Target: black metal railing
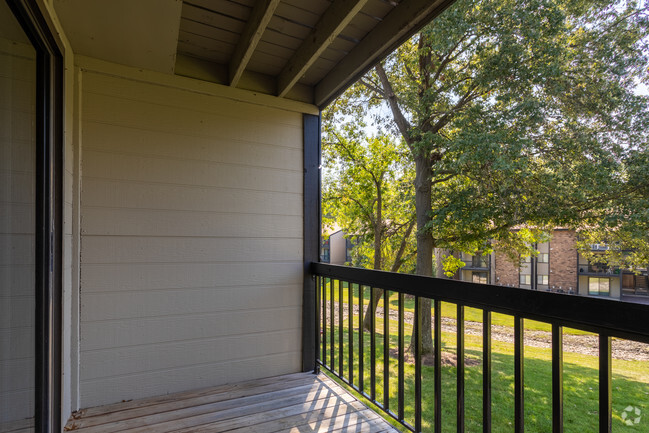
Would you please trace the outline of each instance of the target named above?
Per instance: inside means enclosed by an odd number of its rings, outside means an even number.
[[[649,343],[649,305],[632,304],[613,300],[572,296],[561,294],[393,273],[317,263],[313,263],[311,269],[316,278],[316,363],[330,372],[411,431],[422,432],[422,404],[433,405],[431,420],[426,420],[432,431],[442,432],[442,303],[456,304],[456,399],[454,423],[459,433],[465,431],[465,307],[482,309],[482,370],[482,432],[492,432],[492,312],[513,316],[514,363],[513,396],[514,401],[513,428],[518,433],[525,430],[524,333],[524,319],[530,319],[551,324],[551,420],[548,424],[553,432],[564,432],[563,327],[569,327],[597,334],[599,343],[598,390],[598,432],[611,432],[612,412],[612,384],[611,339],[615,337]],[[432,398],[428,393],[422,401],[422,326],[429,326],[422,311],[422,299],[430,299],[432,304],[433,376]],[[406,322],[412,329],[410,363],[414,372],[414,385],[405,382],[406,346]],[[363,299],[378,299],[378,291],[383,291],[376,311],[365,318]],[[409,416],[405,415],[406,387],[410,397]],[[406,312],[405,305],[407,297],[414,310]],[[369,331],[362,329],[366,318],[369,323]],[[397,380],[396,385],[389,379],[396,373]],[[382,329],[377,329],[382,320]]]
[[[586,274],[594,274],[612,276],[619,276],[621,272],[620,268],[616,266],[609,266],[605,264],[599,263],[590,263],[586,264],[579,264],[579,272]]]

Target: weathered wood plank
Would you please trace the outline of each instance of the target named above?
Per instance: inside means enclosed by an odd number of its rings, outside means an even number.
[[[174,398],[167,397],[153,404],[139,405],[135,407],[122,408],[116,411],[104,413],[100,416],[90,416],[82,411],[79,413],[80,417],[75,423],[78,429],[105,424],[112,424],[108,427],[116,428],[118,422],[124,422],[118,426],[125,428],[137,424],[142,425],[147,422],[146,417],[152,417],[172,411],[179,411],[185,409],[222,402],[217,406],[210,406],[211,409],[227,407],[226,402],[230,405],[232,400],[237,399],[242,403],[246,402],[251,403],[259,399],[259,393],[277,398],[290,396],[301,393],[306,389],[313,386],[313,377],[300,376],[285,381],[277,379],[270,381],[266,384],[261,384],[257,382],[248,382],[240,385],[234,384],[208,389],[198,392],[177,394]]]
[[[108,433],[128,429],[132,433],[149,432],[153,430],[159,433],[164,432],[174,432],[181,428],[193,427],[217,420],[229,419],[249,416],[268,410],[281,408],[299,404],[309,406],[315,400],[337,397],[333,390],[329,390],[322,383],[310,383],[312,384],[282,390],[211,403],[197,405],[180,409],[174,409],[146,416],[94,426],[83,430],[84,433]],[[335,391],[342,392],[340,388]]]
[[[132,433],[157,432],[198,433],[237,432],[267,433],[272,432],[360,432],[364,431],[385,432],[397,432],[394,428],[326,376],[307,373],[295,374],[233,384],[101,407],[81,410],[68,423],[68,427],[82,433],[104,433],[116,431],[128,431]]]
[[[250,13],[250,8],[225,0],[211,0],[200,2],[195,1],[189,2],[183,2],[182,14],[181,15],[183,19],[206,24],[216,28],[221,28],[239,33],[243,30],[246,20]],[[224,12],[222,13],[214,12],[215,9]]]
[[[245,21],[250,14],[250,9],[249,2],[225,0],[191,0],[183,2],[183,16],[191,10],[193,9],[207,14],[222,15],[236,18]],[[215,20],[210,23],[214,24]]]
[[[186,36],[182,37],[179,37],[179,40],[185,39],[190,40],[190,35],[199,35],[208,38],[230,45],[235,45],[239,38],[238,34],[229,30],[215,27],[195,21],[183,18],[181,21],[180,31]]]
[[[197,42],[202,37],[196,36],[191,38],[191,40],[187,39],[182,39],[178,41],[178,52],[179,54],[198,58],[208,60],[217,64],[224,64],[229,56],[229,51],[224,43],[219,49],[208,48]],[[227,48],[224,50],[220,48]]]
[[[281,2],[276,11],[276,16],[286,19],[308,28],[313,28],[319,19],[320,15],[309,9],[294,6],[285,2]]]
[[[332,396],[318,399],[310,404],[300,404],[279,409],[275,409],[251,415],[203,425],[182,430],[182,433],[194,432],[199,433],[236,432],[257,432],[261,433],[287,430],[295,426],[305,425],[309,422],[321,422],[335,416],[347,416],[366,407],[358,401],[344,401],[338,396]]]
[[[301,25],[290,20],[279,16],[275,15],[271,20],[268,26],[268,29],[297,39],[301,42],[306,36],[310,31],[310,27]]]
[[[231,392],[237,390],[243,391],[243,390],[270,385],[277,383],[283,383],[289,386],[295,381],[302,381],[313,376],[307,373],[295,373],[290,374],[234,383],[230,383],[213,387],[209,387],[166,395],[107,405],[99,406],[83,409],[77,412],[75,416],[80,419],[88,417],[97,417],[118,412],[131,410],[153,405],[161,404],[171,401],[179,401],[212,394],[217,394]]]

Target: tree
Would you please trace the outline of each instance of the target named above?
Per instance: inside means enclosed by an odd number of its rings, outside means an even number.
[[[375,269],[396,272],[414,256],[414,247],[411,236],[415,225],[412,195],[412,183],[408,176],[410,172],[403,145],[388,135],[367,136],[357,122],[349,122],[340,127],[327,123],[324,131],[323,146],[324,163],[328,169],[324,177],[323,188],[323,223],[336,223],[348,234],[353,234],[356,240],[356,251],[372,250],[369,254],[360,254],[360,264]],[[365,314],[364,328],[370,329],[370,314],[374,314],[379,300],[384,292],[376,289]]]
[[[474,251],[490,239],[512,255],[527,248],[535,235],[552,226],[574,226],[589,229],[585,223],[596,224],[604,209],[616,208],[624,197],[639,189],[625,174],[647,145],[647,98],[633,93],[638,82],[647,80],[647,7],[634,1],[611,3],[598,0],[534,0],[522,2],[513,0],[460,0],[366,75],[343,98],[352,105],[341,113],[347,115],[355,110],[373,115],[378,122],[402,136],[415,169],[415,196],[417,227],[417,274],[433,275],[432,259],[434,249]],[[423,316],[423,352],[431,352],[430,317]],[[529,230],[510,230],[523,225]],[[430,302],[421,307],[430,311]]]
[[[579,238],[578,245],[583,256],[593,262],[597,262],[630,270],[636,270],[640,268],[646,268],[649,264],[649,148],[643,151],[635,153],[634,157],[628,160],[623,175],[626,184],[634,189],[624,192],[624,199],[602,206],[599,215],[584,223],[578,233]],[[593,253],[590,244],[605,244],[609,247],[603,252]]]

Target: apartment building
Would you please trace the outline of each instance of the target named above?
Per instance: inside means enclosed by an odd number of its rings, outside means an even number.
[[[342,230],[338,230],[331,233],[326,239],[322,239],[321,246],[320,261],[324,263],[336,264],[340,264],[340,265],[351,262],[352,256],[353,242],[348,237],[347,238]]]
[[[457,274],[457,278],[463,281],[498,285],[536,290],[551,291],[588,296],[601,296],[619,299],[624,295],[638,296],[649,295],[647,268],[639,269],[633,272],[599,263],[591,263],[588,259],[578,252],[576,246],[577,236],[574,230],[557,228],[553,230],[549,241],[535,245],[539,255],[535,257],[529,257],[520,264],[513,262],[504,254],[496,251],[488,255],[473,255],[462,253],[460,257],[466,264]],[[591,247],[593,252],[604,252],[609,247],[594,243]]]

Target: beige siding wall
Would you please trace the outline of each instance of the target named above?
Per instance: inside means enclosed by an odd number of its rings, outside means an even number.
[[[217,384],[299,371],[301,355],[302,249],[302,116],[298,113],[186,90],[164,83],[150,83],[89,71],[83,73],[81,109],[81,233],[80,406],[85,407]]]
[[[338,231],[330,235],[330,263],[342,265],[346,262],[346,240],[342,231]]]

